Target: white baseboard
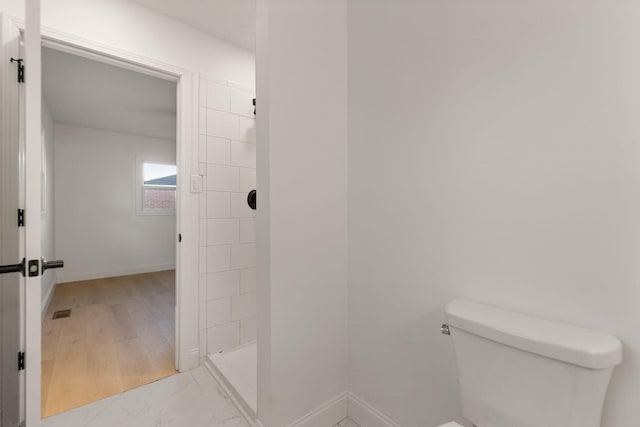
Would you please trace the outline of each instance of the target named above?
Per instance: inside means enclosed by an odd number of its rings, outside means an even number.
[[[186,351],[186,354],[180,356],[176,361],[176,370],[180,372],[186,372],[196,368],[203,364],[204,364],[204,359],[200,360],[200,348],[196,347]]]
[[[347,392],[344,392],[320,406],[287,426],[285,427],[332,427],[347,417]],[[260,420],[249,417],[241,405],[227,387],[224,381],[219,378],[214,367],[209,358],[206,358],[205,365],[221,387],[229,397],[251,427],[265,427]],[[364,425],[362,427],[369,427]]]
[[[347,412],[349,417],[358,424],[363,427],[399,427],[399,425],[372,406],[349,391],[347,394]]]
[[[75,272],[66,271],[62,269],[58,272],[57,283],[66,283],[70,282],[90,280],[122,276],[154,272],[175,269],[175,263],[166,263],[168,264],[149,265],[125,267],[126,268],[117,268],[99,271],[85,272],[81,271]]]
[[[42,305],[41,319],[44,319],[56,287],[58,282],[54,280],[48,291],[48,293],[46,294],[44,299]]]
[[[400,427],[399,425],[381,412],[351,392],[344,392],[315,409],[309,413],[290,424],[286,427],[331,427],[337,424],[348,416],[354,421],[362,427]],[[264,427],[263,423],[259,420],[248,419],[242,407],[227,389],[223,381],[221,381],[215,373],[215,368],[211,366],[211,361],[207,358],[205,364],[216,380],[225,391],[248,422],[253,427]]]
[[[309,413],[290,424],[286,427],[331,427],[338,423],[347,417],[347,392],[344,392],[318,407]]]

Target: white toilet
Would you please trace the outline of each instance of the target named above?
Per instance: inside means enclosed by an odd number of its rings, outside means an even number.
[[[442,328],[442,332],[451,336],[456,356],[459,388],[463,417],[478,427],[600,427],[601,413],[606,392],[614,367],[622,361],[622,346],[617,337],[564,323],[541,319],[464,300],[453,300],[445,308],[447,323]],[[462,427],[458,423],[450,422],[439,427]]]

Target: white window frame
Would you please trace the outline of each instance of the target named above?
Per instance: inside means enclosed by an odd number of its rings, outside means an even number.
[[[143,163],[149,163],[176,166],[176,177],[178,173],[178,167],[175,160],[173,160],[167,157],[154,157],[141,155],[137,155],[136,158],[136,214],[139,216],[176,216],[176,209],[144,209],[144,203],[143,192],[145,187],[144,182]],[[166,188],[163,186],[158,186],[158,188]],[[176,199],[176,205],[178,202],[177,197]]]

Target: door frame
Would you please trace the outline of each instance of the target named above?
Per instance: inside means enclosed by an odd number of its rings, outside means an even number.
[[[50,28],[41,26],[39,48],[47,47],[171,81],[177,84],[177,108],[176,163],[178,167],[178,187],[176,213],[176,305],[175,325],[176,369],[181,372],[196,368],[200,363],[198,273],[199,247],[199,205],[198,190],[191,192],[191,182],[202,179],[198,173],[198,75],[192,70],[163,62],[131,52],[96,42]],[[27,295],[25,325],[27,362],[36,369],[26,369],[26,427],[36,427],[40,426],[41,348],[41,308],[35,309],[34,295],[38,295],[37,304],[40,304],[40,285],[37,291]],[[41,63],[39,55],[27,68],[26,78],[40,78]],[[24,33],[27,56],[29,48],[29,26],[33,25],[27,13],[27,26],[21,19],[12,19]],[[36,124],[32,121],[26,124],[27,139],[30,131],[40,136],[41,122],[40,118]],[[35,29],[31,28],[32,37]]]

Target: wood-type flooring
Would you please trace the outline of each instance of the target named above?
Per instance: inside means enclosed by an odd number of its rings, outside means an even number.
[[[175,373],[175,270],[60,284],[56,287],[42,325],[42,417],[48,417],[166,377]],[[71,317],[52,320],[54,311],[71,309]]]

